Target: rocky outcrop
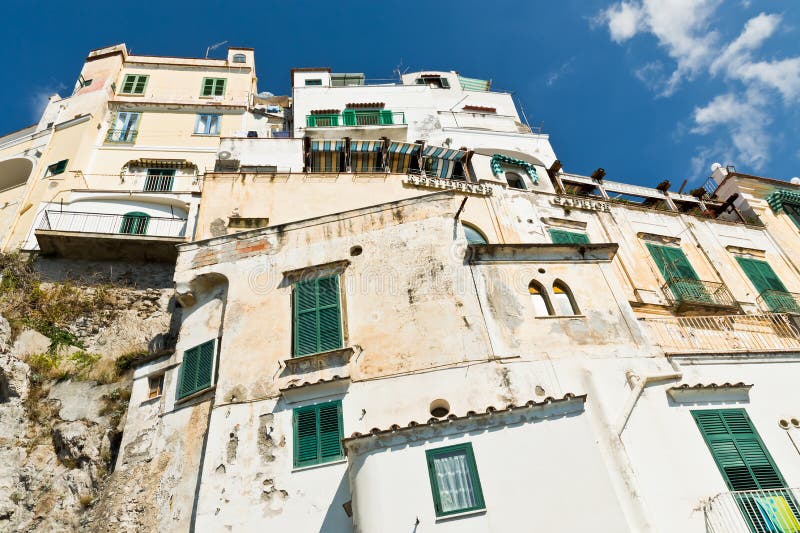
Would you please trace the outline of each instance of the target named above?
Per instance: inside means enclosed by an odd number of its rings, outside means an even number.
[[[151,531],[158,528],[148,500],[156,489],[145,490],[148,483],[158,484],[158,460],[144,462],[122,472],[112,474],[116,452],[124,422],[130,376],[116,371],[115,359],[133,351],[162,349],[169,342],[170,316],[170,291],[166,289],[98,288],[89,286],[79,289],[90,296],[96,290],[112,291],[105,299],[106,307],[100,312],[83,315],[64,327],[82,347],[54,347],[52,339],[24,325],[13,335],[8,321],[0,315],[0,531]],[[42,370],[41,359],[49,354],[52,360],[65,362],[62,366],[48,372]],[[70,357],[77,352],[85,358],[73,363]]]

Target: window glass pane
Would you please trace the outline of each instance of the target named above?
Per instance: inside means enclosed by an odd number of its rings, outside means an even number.
[[[484,237],[475,229],[467,225],[463,225],[468,244],[485,244],[487,243]]]
[[[548,316],[549,314],[546,303],[542,294],[538,292],[531,292],[531,298],[534,308],[535,316]]]
[[[478,504],[470,471],[466,450],[454,450],[454,451],[438,454],[433,457],[434,472],[441,505],[441,511],[444,513],[477,507]]]
[[[560,286],[553,286],[553,304],[556,315],[572,315],[574,314],[569,296]]]
[[[220,116],[216,115],[210,115],[209,118],[209,123],[208,134],[219,134],[219,124]]]
[[[196,129],[195,133],[204,134],[208,132],[209,115],[199,115]]]

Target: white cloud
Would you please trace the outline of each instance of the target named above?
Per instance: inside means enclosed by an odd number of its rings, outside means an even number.
[[[575,57],[572,57],[564,63],[557,69],[553,71],[548,74],[546,84],[550,86],[554,85],[559,79],[565,75],[570,73],[573,71],[572,67]]]
[[[770,117],[764,110],[765,101],[762,96],[755,91],[748,91],[744,97],[740,97],[732,93],[718,95],[705,106],[695,108],[693,114],[696,126],[691,132],[706,135],[716,131],[721,127],[730,135],[731,143],[736,152],[735,156],[738,160],[753,166],[757,170],[762,168],[769,158],[769,151],[772,140],[766,129],[771,121]]]
[[[632,37],[645,28],[643,24],[643,14],[641,8],[634,4],[627,2],[620,2],[622,3],[609,7],[601,16],[601,21],[605,21],[608,25],[612,40],[618,43],[624,42]]]
[[[693,170],[700,168],[700,160],[713,155],[733,156],[759,170],[767,161],[773,140],[767,128],[779,105],[778,93],[788,106],[800,100],[800,56],[767,59],[756,57],[763,44],[779,30],[783,21],[782,15],[761,13],[748,20],[737,37],[727,43],[721,42],[720,34],[713,27],[724,22],[724,13],[716,13],[722,0],[622,0],[602,11],[597,18],[607,26],[612,40],[619,43],[643,33],[651,34],[675,63],[675,68],[670,74],[660,60],[652,60],[635,69],[635,76],[661,96],[670,96],[680,85],[705,73],[711,77],[722,77],[726,82],[726,92],[713,98],[705,105],[696,107],[692,114],[694,125],[691,131],[698,135],[716,135],[713,148],[703,148],[692,161]],[[748,7],[750,2],[743,2],[743,7]]]

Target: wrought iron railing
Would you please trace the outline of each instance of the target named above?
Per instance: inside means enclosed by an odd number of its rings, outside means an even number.
[[[692,305],[726,307],[735,307],[737,303],[729,290],[723,283],[697,280],[686,278],[670,278],[661,288],[672,305],[680,306],[685,304]]]
[[[174,181],[174,175],[158,174],[154,175],[146,175],[143,191],[148,192],[164,192],[172,190]]]
[[[306,127],[366,126],[397,125],[405,125],[405,119],[404,112],[396,112],[385,110],[378,111],[356,111],[352,113],[334,114],[312,114],[306,116]]]
[[[707,533],[784,533],[800,531],[800,514],[798,510],[798,501],[800,501],[800,491],[796,488],[781,488],[775,489],[720,493],[703,504]]]
[[[765,290],[758,296],[757,301],[759,308],[767,312],[784,313],[800,313],[800,294],[777,290]]]
[[[107,134],[106,141],[116,143],[134,143],[138,134],[138,130],[124,129],[110,129]]]
[[[122,214],[107,214],[49,210],[44,212],[38,229],[67,232],[84,233],[119,234],[166,237],[184,237],[186,229],[186,219],[161,217],[152,217],[138,213]]]
[[[640,319],[648,330],[654,342],[668,353],[715,353],[738,352],[768,352],[800,350],[800,319],[791,314],[769,314],[655,318],[644,318]]]

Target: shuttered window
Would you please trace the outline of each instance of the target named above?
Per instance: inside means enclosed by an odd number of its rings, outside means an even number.
[[[223,96],[225,92],[226,79],[222,78],[204,78],[202,83],[201,96]]]
[[[750,280],[770,311],[777,312],[796,312],[800,311],[800,307],[791,294],[787,292],[786,288],[780,279],[771,267],[766,261],[751,258],[741,257],[737,257],[736,259],[742,269]]]
[[[663,276],[667,281],[678,278],[683,279],[699,280],[699,278],[682,250],[678,247],[664,246],[647,243],[647,247],[650,253]]]
[[[339,279],[338,275],[299,281],[294,284],[293,297],[294,319],[294,348],[293,352],[294,357],[343,348],[343,343],[340,304]]]
[[[65,159],[52,164],[48,166],[45,173],[45,177],[57,175],[63,173],[66,169],[68,161]]]
[[[149,77],[148,75],[126,75],[122,84],[121,90],[119,94],[143,94]]]
[[[587,244],[590,242],[587,235],[583,233],[562,230],[551,228],[549,230],[553,244]]]
[[[215,356],[215,341],[211,340],[207,342],[185,351],[180,369],[178,383],[177,398],[180,399],[207,388],[211,386],[212,382],[212,374]]]
[[[333,461],[344,457],[341,441],[343,437],[342,410],[341,400],[299,408],[293,411],[294,451],[294,467],[309,466]]]
[[[744,409],[726,409],[722,410],[694,410],[692,414],[730,490],[739,491],[773,489],[785,487],[785,483],[772,458],[757,433]]]

